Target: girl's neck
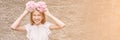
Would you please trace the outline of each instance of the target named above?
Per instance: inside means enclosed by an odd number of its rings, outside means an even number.
[[[34,24],[34,26],[39,27],[41,26],[39,25],[43,25],[41,23],[39,24]]]

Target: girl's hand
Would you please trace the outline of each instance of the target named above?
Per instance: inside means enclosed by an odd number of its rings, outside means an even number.
[[[35,9],[35,2],[34,1],[30,1],[26,3],[26,10],[29,12],[33,12]]]
[[[46,10],[45,13],[45,15],[50,16],[51,14],[48,9],[49,8],[44,9]]]
[[[48,8],[46,8],[46,10],[45,15],[46,15],[51,18],[54,22],[54,24],[50,25],[50,29],[59,29],[64,28],[65,24],[66,23],[64,23],[60,20],[54,16],[49,12]]]

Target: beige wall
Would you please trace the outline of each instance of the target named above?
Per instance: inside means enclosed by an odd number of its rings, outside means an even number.
[[[64,22],[66,23],[66,27],[60,30],[52,30],[53,34],[51,34],[50,39],[53,40],[120,40],[120,0],[43,0],[47,3],[48,7],[49,8],[51,13],[55,16],[60,19]],[[25,4],[28,0],[23,1],[19,0],[14,0],[10,1],[4,0],[0,0],[0,5],[1,3],[0,10],[0,15],[1,13],[0,18],[0,40],[26,40],[26,36],[25,33],[21,32],[13,32],[9,27],[16,19],[16,18],[20,16],[20,15],[23,11],[25,6]],[[29,19],[29,17],[26,17],[23,21],[23,23],[21,25],[26,23]],[[53,21],[52,20],[47,17],[49,21]]]

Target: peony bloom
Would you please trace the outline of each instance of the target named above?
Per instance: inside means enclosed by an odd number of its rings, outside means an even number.
[[[42,12],[46,11],[46,7],[47,7],[46,3],[42,1],[40,1],[36,3],[33,1],[28,1],[30,2],[26,3],[26,8],[29,9],[36,9],[40,12]]]
[[[26,8],[29,9],[35,9],[36,7],[35,2],[34,1],[30,1],[26,3]]]
[[[47,11],[45,10],[47,6],[45,2],[41,1],[38,1],[40,2],[36,3],[37,10],[41,12]]]

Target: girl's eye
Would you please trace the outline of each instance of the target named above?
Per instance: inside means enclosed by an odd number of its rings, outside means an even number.
[[[32,16],[37,16],[35,14]]]
[[[38,16],[41,16],[39,13]]]

